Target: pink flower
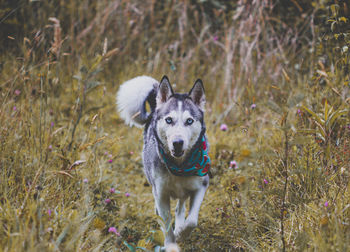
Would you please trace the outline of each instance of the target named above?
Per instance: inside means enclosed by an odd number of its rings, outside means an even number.
[[[129,152],[131,156],[132,155],[135,153],[132,151]]]
[[[131,195],[127,192],[126,194],[125,192],[125,196],[128,197]]]
[[[110,227],[108,230],[109,233],[114,233],[118,236],[120,236],[120,233],[116,231],[118,230],[114,227]]]
[[[226,124],[221,124],[220,129],[220,130],[225,131],[227,131],[228,127]]]
[[[107,150],[104,154],[104,155],[108,155],[108,151]]]
[[[109,154],[108,157],[111,158],[113,157],[112,154]]]
[[[13,108],[13,111],[16,111],[17,109],[17,107],[15,105]]]
[[[257,108],[256,107],[256,104],[252,104],[250,108],[253,109]]]
[[[329,205],[329,204],[327,200],[324,204],[325,207],[328,207]]]
[[[84,180],[83,178],[83,183],[88,183],[88,179],[86,177]]]
[[[49,145],[48,148],[50,150],[52,150],[52,145]]]
[[[110,188],[109,192],[111,193],[115,193],[115,188],[111,187],[113,188]]]
[[[20,95],[21,91],[17,89],[14,91],[14,93],[16,96]]]
[[[51,209],[48,209],[47,212],[49,217],[51,217],[52,212]]]
[[[297,112],[297,114],[301,117],[303,114],[301,109],[298,109]]]
[[[106,200],[105,198],[105,203],[108,204],[111,202],[111,199],[107,198]]]
[[[54,122],[51,122],[50,126],[53,127],[54,126]]]
[[[231,160],[233,161],[230,161],[230,168],[236,168],[237,166],[237,162],[235,160]]]
[[[265,179],[263,180],[265,184],[266,184],[270,183]]]
[[[111,159],[107,161],[109,162],[107,163],[112,163],[113,161],[113,159]]]
[[[218,36],[214,36],[213,39],[215,41],[216,41],[220,38]]]

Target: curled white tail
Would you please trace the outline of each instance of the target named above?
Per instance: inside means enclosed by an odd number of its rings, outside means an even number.
[[[141,127],[145,123],[148,116],[146,109],[145,104],[151,92],[157,90],[159,85],[158,81],[151,77],[145,76],[139,76],[125,82],[121,85],[117,93],[116,100],[117,98],[117,109],[120,113],[120,117],[124,120],[127,125]]]

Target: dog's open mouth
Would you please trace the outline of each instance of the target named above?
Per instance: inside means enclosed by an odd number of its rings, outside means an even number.
[[[177,158],[181,157],[184,153],[183,149],[182,151],[174,151],[172,152],[173,156]]]

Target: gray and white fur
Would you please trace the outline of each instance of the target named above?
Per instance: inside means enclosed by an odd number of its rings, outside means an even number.
[[[204,88],[201,79],[196,81],[189,93],[183,94],[174,93],[168,78],[164,76],[160,83],[151,77],[141,76],[127,81],[121,85],[117,94],[117,107],[121,117],[129,125],[144,126],[144,136],[143,157],[144,171],[148,181],[152,186],[152,190],[155,201],[156,211],[166,223],[171,223],[170,199],[178,199],[175,214],[175,229],[163,230],[165,237],[165,248],[176,242],[176,241],[188,236],[193,229],[197,226],[200,207],[209,184],[209,178],[208,174],[202,177],[196,176],[185,177],[173,175],[168,169],[159,154],[159,145],[164,151],[166,156],[179,166],[188,158],[191,152],[199,143],[205,134],[204,114],[205,102]],[[186,218],[185,200],[190,199],[190,208]],[[146,107],[146,102],[150,104],[151,111],[147,114]]]

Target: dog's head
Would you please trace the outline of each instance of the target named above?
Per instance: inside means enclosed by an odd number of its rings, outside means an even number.
[[[201,80],[199,79],[195,82],[191,90],[186,94],[180,94],[174,93],[168,78],[165,75],[160,82],[156,100],[157,122],[156,127],[158,136],[163,145],[165,151],[173,157],[177,162],[182,162],[198,140],[204,128],[203,115],[205,104],[205,97],[203,84]]]

